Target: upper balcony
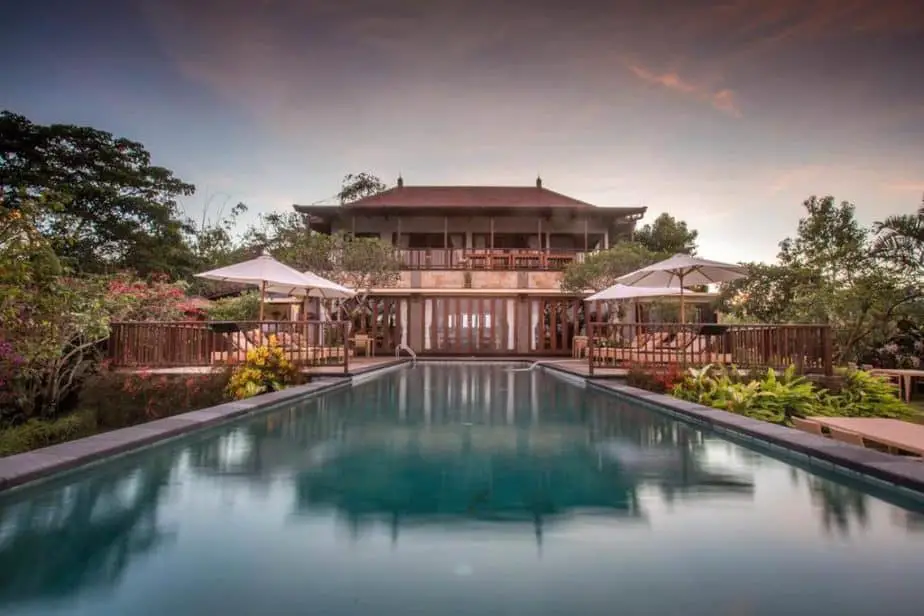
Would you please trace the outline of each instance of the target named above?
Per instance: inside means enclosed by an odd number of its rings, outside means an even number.
[[[497,248],[489,249],[464,248],[460,249],[431,248],[427,249],[396,249],[404,270],[456,270],[537,271],[563,271],[570,263],[581,262],[588,252],[571,249],[503,249]]]

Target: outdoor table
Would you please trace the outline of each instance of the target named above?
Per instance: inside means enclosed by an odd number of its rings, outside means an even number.
[[[855,433],[870,441],[919,455],[924,456],[924,425],[912,423],[896,419],[880,418],[843,418],[835,417],[816,416],[807,418],[821,425]]]
[[[924,377],[924,370],[904,369],[891,369],[876,368],[869,370],[870,374],[875,374],[887,376],[893,376],[900,379],[900,388],[906,402],[909,402],[911,398],[912,387],[914,379]]]

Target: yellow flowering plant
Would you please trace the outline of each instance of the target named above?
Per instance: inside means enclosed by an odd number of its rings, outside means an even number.
[[[294,382],[298,375],[298,371],[285,356],[283,348],[278,344],[277,337],[274,335],[269,337],[267,344],[248,350],[245,361],[234,369],[229,380],[228,389],[229,394],[235,399],[244,399],[264,393],[283,389],[288,385]]]

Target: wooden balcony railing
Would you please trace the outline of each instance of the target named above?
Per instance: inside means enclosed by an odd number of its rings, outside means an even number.
[[[265,343],[270,335],[275,335],[288,360],[299,367],[323,365],[343,366],[345,372],[349,372],[349,362],[354,350],[350,340],[350,324],[344,321],[254,321],[242,322],[209,321],[205,322],[117,322],[112,324],[108,347],[109,359],[114,367],[136,367],[153,368],[215,366],[240,363],[246,358],[247,351]]]
[[[525,249],[399,249],[397,255],[407,270],[449,270],[453,269],[474,270],[544,270],[561,271],[570,263],[581,260],[586,253],[582,251],[554,249],[535,250]]]
[[[701,366],[709,364],[733,365],[743,369],[784,369],[793,364],[799,373],[818,372],[828,375],[833,374],[831,327],[824,325],[745,325],[654,323],[626,324],[588,323],[587,355],[590,375],[599,367],[626,367],[630,365],[664,365]]]

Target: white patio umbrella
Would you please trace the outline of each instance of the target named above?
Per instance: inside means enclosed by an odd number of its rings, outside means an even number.
[[[331,281],[309,271],[301,273],[311,281],[312,285],[303,292],[298,290],[291,294],[301,297],[312,297],[324,299],[344,299],[353,297],[357,294],[352,290],[335,282]]]
[[[671,296],[680,294],[681,290],[676,287],[635,287],[623,284],[617,283],[584,299],[584,301],[612,301],[632,299],[636,299],[642,297],[648,297]]]
[[[260,287],[261,297],[259,312],[260,322],[264,317],[264,303],[267,292],[280,293],[292,295],[300,291],[305,294],[316,281],[309,278],[297,270],[278,261],[268,254],[264,254],[259,257],[247,261],[197,274],[195,276],[212,280],[256,285]]]
[[[719,262],[685,254],[677,254],[665,260],[645,267],[618,278],[617,282],[630,286],[643,287],[671,287],[679,289],[681,317],[681,322],[685,322],[685,306],[683,289],[688,286],[705,285],[730,281],[746,277],[748,272],[744,266]]]

